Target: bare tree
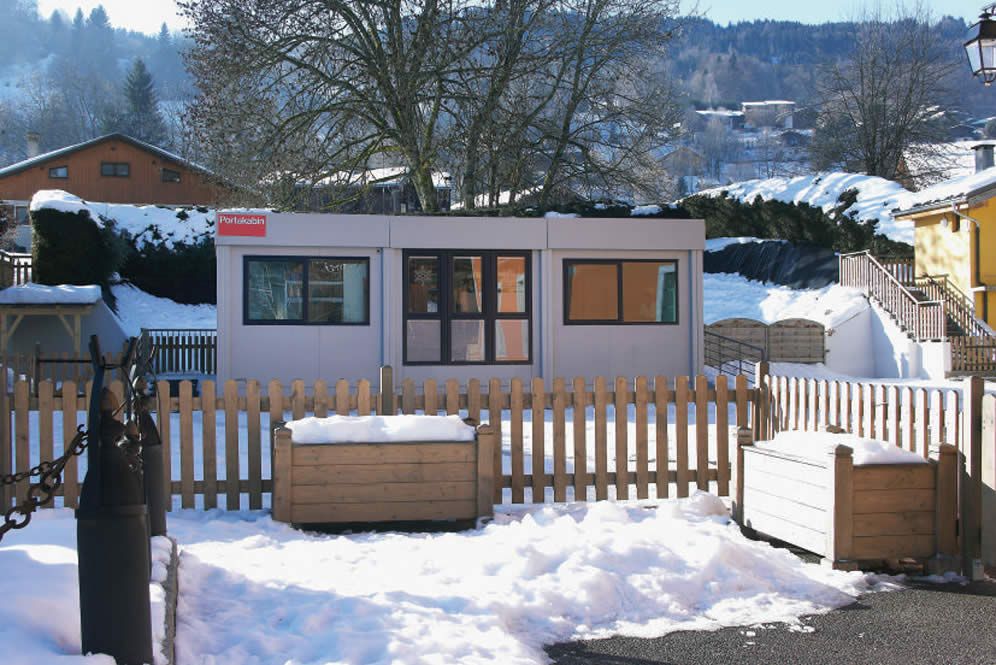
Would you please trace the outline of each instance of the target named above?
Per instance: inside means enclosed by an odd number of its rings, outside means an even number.
[[[932,17],[921,3],[909,7],[899,6],[891,16],[878,9],[865,11],[858,26],[851,58],[827,67],[819,90],[821,105],[812,150],[814,164],[820,168],[839,166],[895,180],[909,160],[927,164],[946,136],[943,118],[951,97],[943,84],[955,63],[945,41],[938,40],[931,30]]]
[[[318,182],[340,172],[364,167],[372,154],[393,152],[403,161],[425,211],[439,209],[431,175],[442,147],[441,122],[448,83],[465,66],[467,54],[480,42],[481,34],[475,28],[482,10],[470,0],[393,0],[188,0],[179,4],[193,26],[194,45],[189,62],[201,93],[195,116],[216,153],[231,152],[232,143],[249,144],[257,165],[275,173]]]

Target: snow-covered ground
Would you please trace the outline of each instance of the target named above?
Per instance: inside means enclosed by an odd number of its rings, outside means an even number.
[[[651,637],[678,631],[785,622],[787,630],[810,631],[803,618],[852,603],[859,594],[899,589],[897,578],[835,571],[802,561],[788,551],[742,537],[719,498],[700,494],[680,501],[560,505],[501,512],[483,529],[452,533],[391,533],[326,536],[299,531],[273,521],[264,513],[180,512],[169,517],[169,531],[181,546],[176,648],[177,662],[241,665],[255,663],[447,664],[537,664],[547,662],[542,646],[560,641],[621,635]],[[74,520],[69,510],[40,513],[26,530],[13,532],[0,544],[0,592],[7,602],[0,604],[0,634],[6,665],[35,665],[41,662],[112,664],[107,656],[80,657]]]
[[[788,203],[805,203],[828,212],[840,205],[840,195],[854,188],[858,193],[856,202],[846,210],[845,214],[859,221],[878,220],[878,232],[894,240],[913,244],[913,225],[908,222],[896,222],[892,213],[899,206],[902,197],[910,193],[898,183],[877,177],[841,172],[832,172],[791,178],[775,178],[742,182],[700,192],[704,196],[725,196],[745,202],[752,202],[758,195],[764,200],[776,200]]]
[[[41,663],[114,665],[113,659],[103,655],[80,656],[81,647],[76,540],[76,522],[72,511],[63,509],[37,511],[27,527],[6,534],[0,546],[0,598],[0,645],[3,651],[2,662],[6,665],[37,665]],[[152,538],[153,567],[150,588],[155,665],[165,665],[166,659],[161,651],[165,633],[165,580],[172,546],[166,538]]]

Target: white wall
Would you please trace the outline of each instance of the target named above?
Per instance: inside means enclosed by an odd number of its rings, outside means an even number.
[[[945,342],[930,342],[918,343],[910,339],[886,312],[872,303],[871,307],[846,322],[835,327],[832,335],[827,337],[827,367],[832,371],[857,377],[878,378],[908,378],[943,379],[950,368],[950,345]]]

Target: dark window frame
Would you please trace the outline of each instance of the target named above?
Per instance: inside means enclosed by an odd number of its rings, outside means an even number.
[[[161,182],[172,184],[180,184],[182,179],[180,170],[165,168],[161,168]],[[166,178],[168,173],[175,177]]]
[[[242,322],[244,326],[370,326],[370,312],[371,308],[370,297],[370,256],[351,256],[293,255],[289,256],[277,255],[248,255],[243,257],[242,314]],[[308,263],[312,260],[343,261],[358,261],[365,264],[367,272],[365,284],[365,309],[363,321],[351,322],[309,321],[309,276]],[[302,266],[302,318],[290,320],[254,319],[249,318],[249,266],[250,262],[300,262]]]
[[[100,170],[101,177],[130,178],[130,162],[105,162],[101,161]],[[123,171],[122,173],[120,167],[124,167]]]
[[[439,249],[406,249],[403,253],[402,286],[402,327],[403,365],[408,366],[484,366],[488,365],[509,366],[527,366],[533,364],[534,350],[532,276],[532,252],[517,250]],[[482,259],[482,271],[483,311],[479,313],[459,313],[452,310],[452,275],[453,257],[479,255]],[[411,257],[434,257],[438,260],[440,298],[437,312],[420,313],[410,312],[409,301],[408,264]],[[497,312],[497,258],[523,258],[525,266],[525,307],[523,312]],[[483,361],[452,361],[451,322],[468,321],[484,321],[485,357]],[[410,361],[408,357],[408,324],[409,320],[440,321],[440,359],[431,361]],[[527,321],[528,340],[527,359],[496,361],[495,329],[497,322],[504,320]]]
[[[69,172],[68,165],[60,165],[62,166],[50,167],[48,170],[48,177],[51,179],[57,179],[64,180],[69,178]],[[60,170],[65,170],[65,175],[55,175],[54,172]]]
[[[563,259],[563,325],[568,326],[678,326],[681,322],[679,260],[675,259]],[[657,321],[624,321],[624,298],[623,267],[624,263],[648,263],[659,264],[668,263],[674,265],[675,283],[675,317],[674,321],[661,322]],[[612,265],[616,266],[617,282],[617,318],[613,319],[583,320],[571,320],[570,315],[570,299],[571,293],[570,268],[576,265]]]

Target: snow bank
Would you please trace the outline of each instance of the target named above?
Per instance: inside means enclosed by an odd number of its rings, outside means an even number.
[[[58,285],[52,286],[33,283],[27,283],[0,290],[0,305],[47,304],[82,305],[93,304],[101,300],[102,296],[100,287],[96,285]]]
[[[421,442],[474,441],[476,428],[467,425],[458,415],[442,416],[407,415],[383,416],[336,416],[322,418],[311,417],[287,422],[287,427],[293,432],[293,442],[297,444]]]
[[[836,571],[802,561],[788,551],[744,538],[717,497],[699,493],[694,498],[651,505],[604,503],[545,506],[514,514],[499,514],[486,529],[441,534],[360,534],[335,537],[298,532],[256,514],[184,513],[170,515],[170,532],[183,543],[176,659],[179,663],[209,662],[215,665],[277,662],[395,664],[436,663],[530,665],[548,662],[542,646],[562,641],[623,635],[653,637],[677,631],[782,621],[798,624],[798,618],[852,603],[857,595],[894,586],[881,577]]]
[[[630,215],[635,217],[638,216],[651,216],[659,214],[663,211],[660,205],[641,205],[635,207],[630,211]]]
[[[751,318],[769,323],[790,318],[803,318],[815,320],[832,329],[869,308],[868,302],[860,290],[834,285],[822,289],[800,290],[748,280],[736,274],[704,274],[704,298],[705,322],[709,324],[728,318]]]
[[[834,434],[826,432],[790,431],[778,433],[772,441],[761,441],[756,444],[759,448],[787,453],[823,462],[838,444],[851,447],[854,451],[853,460],[855,466],[890,464],[926,464],[926,460],[920,455],[888,443],[851,434]]]
[[[72,213],[88,211],[91,217],[101,228],[108,221],[113,221],[118,230],[127,232],[135,241],[137,246],[162,242],[166,247],[171,248],[177,243],[193,244],[213,234],[216,212],[202,208],[169,208],[157,206],[88,202],[70,193],[59,190],[42,190],[35,194],[30,203],[31,211],[49,209]]]
[[[0,644],[3,648],[3,665],[37,665],[41,663],[114,665],[114,659],[105,655],[80,656],[81,648],[76,539],[76,521],[71,509],[36,511],[28,528],[8,533],[0,545],[0,596],[5,599],[0,605]],[[165,576],[172,546],[166,538],[154,538],[152,542],[153,567],[150,595],[152,602],[152,628],[155,665],[165,665],[166,660],[161,652],[165,629]]]
[[[117,299],[117,315],[126,334],[130,336],[138,336],[143,328],[168,328],[213,329],[217,328],[217,306],[208,304],[194,305],[179,304],[169,299],[157,297],[126,284],[112,286],[112,291]]]
[[[857,190],[857,200],[843,213],[859,221],[878,220],[878,232],[894,240],[913,244],[913,225],[909,222],[896,222],[892,213],[898,207],[901,198],[910,192],[897,183],[877,177],[838,172],[790,178],[775,178],[742,182],[703,191],[700,195],[716,197],[725,196],[749,203],[759,196],[764,200],[774,200],[797,204],[804,203],[828,212],[840,205],[839,197],[851,188]]]
[[[996,187],[996,168],[990,168],[978,173],[973,173],[948,180],[914,193],[908,193],[897,201],[897,208],[908,210],[935,203],[950,201],[956,201],[980,191]]]

